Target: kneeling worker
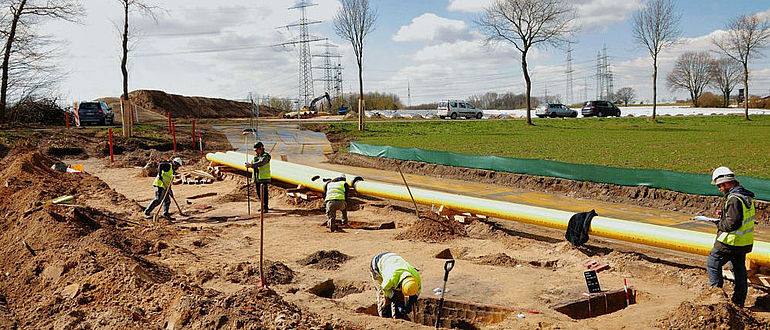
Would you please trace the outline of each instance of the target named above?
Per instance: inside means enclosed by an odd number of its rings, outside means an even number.
[[[722,268],[727,262],[731,262],[735,284],[732,302],[743,308],[747,293],[747,271],[745,263],[746,254],[752,252],[754,221],[756,212],[753,200],[756,194],[746,189],[737,181],[733,172],[728,167],[719,167],[713,172],[712,181],[725,196],[723,208],[719,213],[720,218],[716,225],[718,230],[716,239],[707,260],[707,269],[710,285],[721,288],[723,284]]]
[[[327,220],[327,225],[332,233],[337,230],[336,223],[336,212],[339,210],[342,214],[342,226],[348,226],[347,208],[347,204],[349,192],[349,186],[346,182],[346,178],[344,174],[340,174],[338,177],[331,180],[324,185],[325,201]]]
[[[421,289],[421,279],[418,271],[399,255],[391,252],[384,252],[374,256],[371,262],[371,275],[377,286],[378,290],[377,303],[379,316],[387,318],[395,318],[404,319],[411,311],[418,299]],[[409,298],[405,304],[405,297]]]
[[[144,215],[148,218],[152,218],[151,211],[162,202],[163,204],[163,216],[169,220],[173,220],[169,212],[170,205],[173,194],[173,190],[171,190],[171,186],[174,176],[174,170],[182,167],[182,160],[178,157],[173,159],[171,163],[167,162],[163,162],[159,163],[157,176],[153,184],[155,188],[155,197],[145,210]],[[168,194],[166,194],[166,190],[168,190]]]

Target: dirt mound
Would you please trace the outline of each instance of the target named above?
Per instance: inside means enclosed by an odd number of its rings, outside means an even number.
[[[394,239],[401,240],[419,240],[427,242],[443,242],[459,236],[467,236],[464,226],[457,221],[434,217],[421,216],[421,221],[414,223],[410,228],[403,232],[396,235]]]
[[[298,263],[304,266],[310,266],[314,268],[322,269],[327,270],[335,270],[339,268],[341,264],[345,262],[351,258],[351,257],[339,251],[335,250],[324,251],[318,251],[298,261]]]
[[[238,118],[249,117],[251,113],[250,109],[251,103],[216,98],[198,97],[192,97],[166,93],[162,91],[154,90],[137,90],[129,93],[130,100],[142,108],[164,115],[170,112],[173,118]],[[277,116],[281,110],[265,106],[260,106],[260,116]],[[120,104],[118,98],[111,97],[98,99],[105,101],[114,109],[120,109]]]
[[[517,260],[511,257],[504,253],[498,253],[496,254],[486,255],[478,257],[475,261],[477,263],[489,265],[499,266],[514,267],[519,264]]]
[[[659,325],[664,328],[675,329],[766,329],[770,328],[770,323],[760,321],[754,317],[750,311],[736,306],[728,299],[726,294],[722,289],[711,287],[693,301],[686,301],[659,321]]]
[[[260,283],[259,267],[259,263],[243,262],[235,265],[232,265],[223,270],[223,277],[229,281],[235,283],[247,284],[254,285]],[[287,284],[291,283],[295,275],[293,271],[287,266],[280,262],[269,261],[265,260],[265,279],[268,284]]]

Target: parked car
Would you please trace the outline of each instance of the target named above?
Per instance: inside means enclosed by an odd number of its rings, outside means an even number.
[[[547,104],[542,104],[537,107],[535,111],[535,115],[541,118],[549,117],[553,118],[558,117],[577,117],[578,112],[562,104],[554,103],[549,103]]]
[[[620,109],[613,103],[608,101],[588,101],[583,104],[582,111],[582,115],[585,117],[595,116],[599,117],[612,116],[620,117],[621,113]]]
[[[437,109],[437,114],[439,118],[444,119],[448,117],[452,119],[456,119],[459,117],[464,117],[468,119],[475,118],[480,120],[483,116],[483,111],[474,107],[473,105],[467,102],[459,100],[447,100],[439,102]]]
[[[81,124],[91,123],[105,125],[113,125],[114,121],[114,113],[110,107],[105,102],[99,101],[85,101],[80,103],[79,103],[77,108],[78,114]]]

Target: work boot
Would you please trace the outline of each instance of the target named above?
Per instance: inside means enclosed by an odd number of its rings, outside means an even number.
[[[168,220],[173,220],[171,221],[175,220],[174,216],[173,218],[171,214],[167,213],[162,216]]]

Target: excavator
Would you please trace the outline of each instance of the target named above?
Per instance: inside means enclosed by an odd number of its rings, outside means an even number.
[[[328,109],[331,109],[332,106],[330,97],[327,91],[323,95],[318,97],[311,100],[310,105],[306,107],[299,111],[295,111],[284,114],[283,117],[288,119],[300,117],[298,118],[309,118],[314,117],[318,115],[318,110],[315,105],[319,100],[326,99],[328,104]]]

